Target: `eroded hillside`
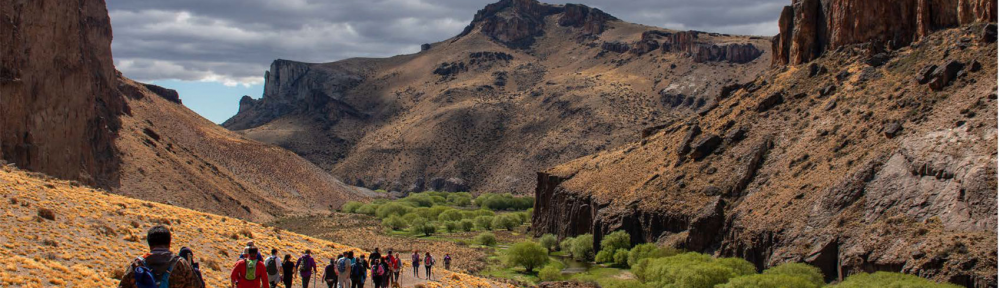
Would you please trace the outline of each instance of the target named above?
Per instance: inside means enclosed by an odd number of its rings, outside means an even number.
[[[880,41],[865,41],[825,47],[819,57],[798,66],[778,67],[739,87],[704,115],[669,121],[630,136],[634,142],[603,153],[583,157],[538,174],[533,225],[536,234],[556,233],[564,237],[593,232],[596,244],[604,234],[617,230],[627,231],[635,242],[657,242],[725,256],[740,256],[763,268],[790,261],[806,262],[820,267],[830,281],[861,271],[899,271],[973,287],[996,286],[997,164],[997,50],[995,25],[975,24],[914,37],[911,45],[895,47]],[[827,44],[824,34],[809,34],[796,30],[791,47],[799,47],[814,39]],[[819,20],[794,16],[796,28]],[[995,10],[979,21],[996,22]],[[832,2],[823,1],[823,11],[834,10]],[[820,1],[795,1],[796,10],[802,4]],[[849,13],[826,17],[854,17]]]
[[[451,190],[455,189],[526,193],[534,184],[534,172],[582,156],[622,145],[642,128],[696,112],[714,104],[724,86],[751,81],[770,65],[769,39],[689,31],[675,31],[627,23],[601,11],[581,5],[549,5],[530,0],[503,0],[483,8],[460,36],[424,46],[420,53],[383,59],[352,59],[320,65],[281,60],[272,62],[262,99],[243,98],[239,113],[223,125],[250,138],[285,147],[324,167],[351,184],[393,191]]]
[[[83,186],[74,181],[56,180],[40,174],[23,172],[5,164],[0,170],[0,195],[3,209],[0,215],[0,256],[6,261],[0,272],[0,287],[114,287],[129,261],[148,250],[144,239],[146,230],[154,225],[168,225],[173,234],[172,248],[175,252],[182,247],[192,248],[197,262],[200,262],[208,287],[228,287],[230,269],[245,242],[252,239],[259,247],[276,248],[285,253],[297,255],[306,249],[312,249],[318,262],[322,262],[339,253],[346,251],[362,252],[360,249],[296,234],[233,218],[198,212],[192,210],[119,196]],[[425,287],[504,287],[508,286],[464,274],[437,269],[440,281],[424,283]]]

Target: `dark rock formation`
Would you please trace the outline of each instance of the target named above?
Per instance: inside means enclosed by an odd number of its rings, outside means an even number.
[[[750,62],[756,59],[762,55],[763,51],[759,50],[754,45],[747,43],[740,44],[735,43],[720,45],[697,45],[693,54],[694,61],[699,63],[710,62],[717,62],[722,61],[741,64]]]
[[[173,103],[182,104],[182,102],[177,91],[172,89],[168,89],[163,87],[151,84],[143,84],[143,86],[152,92],[161,97]]]
[[[460,35],[460,37],[468,34],[477,29],[481,33],[509,47],[526,48],[534,43],[534,38],[541,35],[544,30],[546,16],[562,13],[558,21],[559,26],[569,26],[579,28],[582,33],[589,34],[600,34],[605,28],[605,23],[616,19],[600,10],[577,4],[568,4],[564,6],[558,6],[540,3],[534,0],[502,0],[496,3],[490,4],[477,12],[472,21]]]
[[[617,20],[616,18],[598,9],[578,4],[565,4],[563,13],[558,22],[560,26],[570,26],[580,28],[583,33],[596,35],[602,33],[605,28],[605,24],[609,21]]]
[[[104,1],[98,0],[73,1],[39,0],[35,1],[0,1],[0,94],[0,158],[24,169],[41,172],[60,178],[78,180],[87,184],[107,188],[117,186],[120,158],[113,145],[121,125],[118,116],[129,111],[118,89],[117,74],[113,65],[111,51],[112,29]]]
[[[629,51],[630,50],[630,46],[628,44],[619,42],[604,42],[601,46],[602,50],[609,51],[619,53],[624,53]]]
[[[722,138],[717,135],[710,134],[691,144],[692,148],[691,152],[690,157],[695,160],[700,160],[714,152],[719,146],[722,142]]]
[[[420,46],[421,52],[429,50],[432,46],[432,45],[428,43],[425,43]]]
[[[951,84],[951,83],[961,71],[965,68],[965,64],[957,61],[952,60],[937,68],[932,71],[929,76],[930,80],[928,82],[929,87],[933,90],[938,91]]]
[[[782,92],[777,92],[760,101],[757,106],[756,111],[760,112],[764,112],[780,104],[784,103],[784,96]]]
[[[865,43],[876,43],[894,48],[905,46],[938,29],[979,22],[997,22],[997,5],[995,1],[973,0],[794,0],[792,6],[786,6],[779,17],[779,35],[773,39],[773,63],[779,65],[804,63],[815,59],[826,51],[847,45]]]

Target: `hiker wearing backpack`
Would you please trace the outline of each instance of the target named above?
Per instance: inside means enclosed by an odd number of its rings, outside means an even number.
[[[399,276],[401,268],[401,261],[400,256],[398,252],[390,252],[390,262],[389,260],[390,273],[389,277],[391,283],[399,283]]]
[[[250,240],[252,241],[248,241],[246,245],[243,249],[240,254],[239,259],[245,259],[247,256],[248,252],[250,248],[256,248],[254,241]],[[256,253],[257,259],[262,260],[264,259],[260,253]]]
[[[300,256],[295,266],[299,273],[302,279],[302,288],[308,288],[310,277],[314,274],[318,274],[317,271],[318,270],[315,261],[311,255],[311,250],[307,249],[304,254]]]
[[[188,261],[181,261],[181,257],[175,255],[170,251],[171,233],[166,227],[157,225],[147,231],[147,241],[150,251],[132,261],[128,267],[118,286],[120,288],[203,288],[204,286],[199,282],[195,273]]]
[[[450,270],[450,266],[452,259],[449,253],[446,253],[445,257],[443,258],[445,267],[446,270]]]
[[[281,282],[280,267],[280,260],[277,255],[278,250],[272,248],[270,256],[265,259],[264,262],[267,274],[268,274],[269,286],[273,288],[277,288],[279,283]]]
[[[429,252],[428,251],[425,255],[424,260],[424,264],[426,271],[427,280],[432,280],[432,268],[433,266],[436,262]]]
[[[420,259],[421,261],[420,256],[417,250],[414,250],[413,254],[411,255],[414,277],[419,279],[419,275]]]
[[[247,258],[238,260],[232,271],[230,278],[232,286],[230,287],[239,288],[270,288],[266,268],[261,267],[260,259],[256,256],[260,253],[256,247],[251,247],[248,251]]]
[[[351,280],[352,284],[351,288],[363,288],[365,281],[367,277],[367,271],[369,268],[369,264],[365,259],[365,255],[361,254],[355,262],[352,267],[351,276]]]
[[[346,252],[344,257],[338,260],[336,268],[337,268],[338,278],[337,283],[343,288],[349,288],[351,285],[351,281],[352,265],[354,261],[351,252]]]
[[[372,257],[371,268],[371,274],[372,282],[375,288],[384,287],[384,277],[386,276],[386,272],[385,267],[382,262],[382,259]]]
[[[285,285],[285,288],[292,288],[292,282],[294,278],[295,272],[294,274],[295,263],[291,259],[291,255],[286,254],[283,261],[281,266],[282,268],[282,279]]]
[[[330,264],[325,267],[323,277],[324,282],[328,285],[328,288],[334,288],[337,284],[337,273],[335,267],[335,263],[339,263],[340,259],[343,259],[343,255],[341,254],[339,259],[330,259]]]
[[[201,270],[198,263],[194,262],[193,252],[190,248],[182,247],[178,255],[184,260],[188,262],[192,267],[197,278],[199,286],[205,286]]]

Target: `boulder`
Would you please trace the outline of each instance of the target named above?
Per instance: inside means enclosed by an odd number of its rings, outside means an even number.
[[[761,101],[757,106],[756,109],[757,112],[764,112],[780,104],[784,103],[784,97],[782,92],[775,92]]]
[[[431,44],[427,43],[425,43],[421,45],[421,52],[429,50],[431,48]]]
[[[983,27],[982,32],[980,32],[980,41],[987,43],[996,43],[997,39],[998,28],[996,24],[988,24]]]
[[[898,122],[894,121],[892,122],[886,123],[883,128],[883,133],[886,137],[891,139],[892,138],[896,137],[903,129],[902,125]]]
[[[718,136],[713,134],[709,134],[702,138],[692,144],[691,158],[697,161],[702,159],[713,153],[719,146],[722,142],[722,138]]]
[[[676,151],[677,155],[681,156],[686,155],[690,152],[691,148],[690,145],[694,139],[696,137],[701,134],[701,129],[697,124],[693,124],[690,128],[680,144]]]
[[[916,77],[916,81],[920,84],[926,84],[932,79],[931,74],[939,67],[936,65],[928,65],[919,70]]]
[[[942,66],[933,70],[930,75],[931,80],[927,83],[932,90],[939,91],[949,85],[964,68],[966,64],[952,59]]]

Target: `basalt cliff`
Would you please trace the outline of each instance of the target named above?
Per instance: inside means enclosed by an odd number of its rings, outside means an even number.
[[[780,19],[781,34],[775,37],[772,54],[776,66],[742,85],[727,86],[717,102],[696,115],[663,122],[632,134],[630,143],[538,172],[533,222],[534,234],[554,233],[564,237],[593,232],[596,245],[610,231],[626,230],[635,242],[655,242],[718,255],[744,257],[762,269],[792,260],[819,266],[830,281],[858,272],[885,271],[903,272],[971,287],[997,286],[997,84],[996,3],[988,1],[805,1],[785,7]]]
[[[440,42],[425,44],[418,53],[382,59],[350,59],[329,63],[305,63],[276,59],[266,74],[265,92],[260,99],[245,97],[240,102],[240,112],[222,125],[249,138],[284,147],[329,170],[351,184],[390,191],[461,190],[526,193],[535,185],[534,171],[627,143],[629,136],[647,126],[694,114],[716,104],[726,86],[747,82],[759,76],[770,64],[769,39],[692,31],[678,31],[627,23],[600,10],[579,4],[552,5],[530,0],[505,0],[485,6],[460,35]]]
[[[30,1],[1,0],[0,6],[0,159],[22,168],[102,188],[119,194],[241,218],[265,221],[279,215],[325,211],[338,207],[347,200],[367,197],[370,191],[346,185],[315,165],[284,149],[243,138],[206,120],[183,106],[176,91],[127,79],[116,72],[111,55],[112,30],[104,0],[88,0],[71,2],[50,0]]]

